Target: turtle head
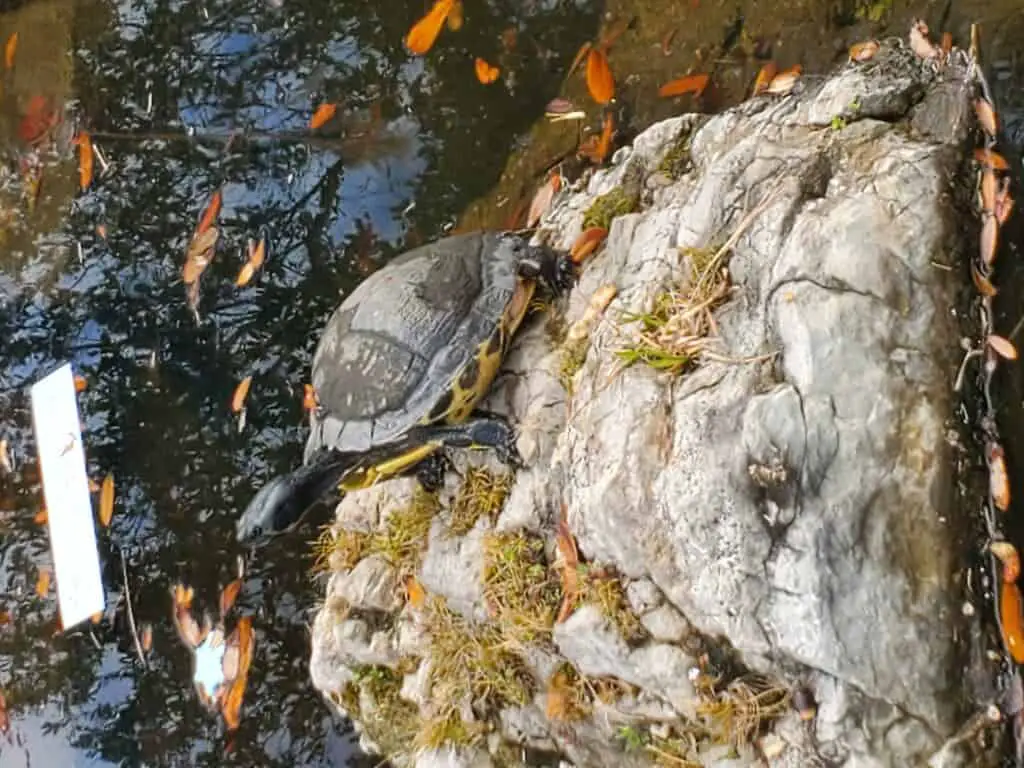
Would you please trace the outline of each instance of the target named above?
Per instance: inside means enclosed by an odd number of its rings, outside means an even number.
[[[272,537],[288,530],[299,520],[305,510],[302,499],[297,495],[288,475],[274,478],[260,489],[251,501],[236,524],[236,538],[240,543],[254,545],[264,544]]]
[[[559,296],[572,287],[575,279],[575,268],[572,260],[565,252],[559,251],[546,245],[527,245],[521,258],[517,265],[517,273],[522,276],[539,280],[552,295]]]

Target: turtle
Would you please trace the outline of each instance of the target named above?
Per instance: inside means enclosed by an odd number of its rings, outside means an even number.
[[[361,282],[334,311],[323,330],[312,363],[312,384],[319,404],[310,412],[310,427],[301,467],[270,481],[257,492],[235,525],[237,541],[257,546],[293,528],[317,502],[394,477],[416,475],[426,490],[436,490],[441,481],[448,448],[490,448],[508,466],[521,466],[512,427],[503,417],[477,409],[489,390],[513,337],[530,308],[539,283],[555,298],[573,285],[574,265],[568,254],[546,246],[532,246],[525,234],[503,231],[479,231],[445,237],[401,254]]]

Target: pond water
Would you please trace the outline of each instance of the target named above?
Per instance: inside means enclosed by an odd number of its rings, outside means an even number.
[[[282,0],[30,0],[0,13],[0,40],[7,43],[0,89],[0,437],[7,441],[16,472],[0,481],[0,682],[11,724],[0,739],[0,766],[376,765],[358,753],[348,725],[333,718],[307,679],[309,628],[323,587],[310,572],[313,524],[248,561],[238,612],[252,616],[258,640],[240,727],[231,737],[202,709],[190,685],[190,660],[171,623],[171,589],[180,580],[195,587],[198,606],[215,612],[218,590],[237,574],[234,520],[262,481],[299,461],[304,437],[302,395],[318,330],[343,294],[390,256],[456,228],[503,225],[576,131],[541,125],[545,104],[558,94],[573,97],[600,126],[600,110],[585,97],[580,75],[564,80],[578,48],[617,22],[633,19],[612,50],[624,138],[658,118],[695,106],[688,100],[658,100],[657,85],[691,71],[710,71],[715,83],[699,106],[713,111],[741,98],[765,56],[818,73],[840,60],[849,44],[870,35],[903,34],[915,14],[966,46],[970,21],[983,25],[983,52],[1008,138],[1024,144],[1024,64],[1017,43],[1024,35],[1019,0],[965,2],[688,0],[467,1],[463,28],[444,32],[425,58],[406,53],[402,37],[430,3]],[[59,632],[55,592],[37,595],[38,573],[51,566],[46,528],[33,520],[43,505],[31,430],[28,385],[65,360],[87,383],[79,401],[90,477],[116,476],[117,498],[112,524],[98,534],[110,610],[100,622]],[[197,321],[187,304],[181,277],[185,249],[202,211],[218,188],[223,196],[217,256],[201,281]],[[123,604],[120,554],[124,555],[137,623],[153,627],[147,668],[138,660]],[[74,125],[89,131],[103,158],[86,193],[80,190]],[[267,264],[245,288],[234,285],[248,238],[267,237]],[[236,383],[252,375],[244,430],[229,406]],[[475,55],[501,67],[501,78],[486,87],[472,73]],[[340,105],[332,122],[311,134],[309,118],[323,101]],[[26,145],[41,122],[55,124],[41,150]]]

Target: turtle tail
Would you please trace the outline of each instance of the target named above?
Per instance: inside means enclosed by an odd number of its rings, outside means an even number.
[[[286,532],[298,524],[308,510],[332,491],[336,491],[340,480],[358,463],[359,454],[323,449],[312,455],[307,463],[288,474],[274,478],[256,494],[237,523],[237,540],[244,543],[255,543],[270,536]]]

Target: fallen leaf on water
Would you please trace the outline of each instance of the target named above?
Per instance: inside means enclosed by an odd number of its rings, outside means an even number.
[[[998,248],[999,224],[997,219],[993,213],[985,215],[980,238],[980,255],[983,262],[987,266],[991,267],[994,262]]]
[[[80,393],[86,390],[87,386],[87,380],[83,376],[75,374],[74,379],[74,388],[76,393]]]
[[[1002,155],[990,149],[980,148],[975,150],[974,156],[976,161],[985,167],[1000,171],[1005,171],[1009,169],[1008,163]]]
[[[404,585],[408,602],[413,608],[417,609],[422,608],[426,601],[426,591],[418,580],[412,575],[407,575],[404,580]]]
[[[1018,358],[1018,353],[1012,342],[1008,339],[1002,336],[995,334],[990,334],[985,341],[1001,356],[1009,360],[1014,360]]]
[[[858,62],[862,62],[867,61],[874,57],[880,47],[878,42],[874,40],[866,40],[852,45],[849,50],[849,57],[851,61]]]
[[[1020,559],[1018,551],[1010,542],[1004,541],[995,541],[990,544],[990,549],[994,555],[998,558],[1003,566],[1002,578],[1004,582],[1011,583],[1016,581],[1020,573]]]
[[[6,69],[11,69],[13,66],[18,43],[18,32],[13,32],[8,38],[5,45],[4,56],[4,60]]]
[[[317,107],[310,120],[309,126],[311,130],[316,130],[322,127],[330,121],[336,113],[337,109],[337,105],[332,103],[323,103]]]
[[[614,80],[606,54],[600,50],[591,47],[587,55],[586,82],[591,96],[599,104],[606,104],[614,97],[615,89]]]
[[[673,80],[663,85],[659,88],[659,96],[664,97],[668,97],[691,93],[698,97],[704,91],[709,81],[709,76],[706,74],[695,74]]]
[[[1000,621],[1003,631],[1003,639],[1012,658],[1019,664],[1024,662],[1024,627],[1022,627],[1022,603],[1020,590],[1015,583],[1003,583],[1000,598]]]
[[[48,511],[46,507],[42,507],[35,515],[33,519],[34,523],[42,525],[46,524],[48,521]]]
[[[241,706],[247,683],[247,678],[254,651],[254,636],[250,617],[242,617],[235,628],[239,638],[239,646],[238,668],[234,681],[223,701],[221,709],[228,731],[236,730],[240,722]]]
[[[455,0],[451,10],[447,18],[447,25],[448,29],[454,32],[460,30],[464,22],[464,9],[462,0]]]
[[[235,603],[242,588],[242,583],[241,579],[235,579],[223,588],[221,593],[220,602],[220,612],[222,617],[226,616]]]
[[[526,228],[533,228],[541,219],[550,206],[556,193],[560,189],[561,183],[560,176],[556,173],[551,175],[547,181],[537,190],[532,200],[528,211],[526,223]]]
[[[755,79],[752,95],[757,95],[765,91],[778,72],[775,61],[767,61],[760,69]]]
[[[103,481],[101,489],[99,509],[99,516],[100,522],[103,527],[108,527],[111,521],[113,513],[115,491],[114,484],[114,477],[112,473],[106,475]]]
[[[303,411],[312,411],[318,407],[318,399],[314,387],[310,384],[304,384],[303,401]]]
[[[407,48],[414,54],[423,55],[433,46],[444,24],[454,5],[454,0],[437,0],[431,10],[412,27],[406,37],[405,42]]]
[[[7,440],[5,439],[0,439],[0,473],[5,474],[9,474],[13,473],[13,466],[10,457]]]
[[[140,644],[144,652],[148,653],[152,649],[153,635],[152,625],[147,622],[143,624],[140,630]]]
[[[1005,455],[1001,445],[991,441],[986,447],[986,458],[988,463],[990,476],[990,490],[996,507],[1005,513],[1010,505],[1010,485],[1005,460]]]
[[[83,192],[88,188],[91,182],[93,173],[93,150],[90,135],[86,132],[82,131],[78,137],[79,153],[80,188]]]
[[[212,260],[215,253],[216,244],[219,237],[219,229],[213,225],[192,237],[186,253],[186,260],[183,270],[183,279],[186,285],[191,285],[195,283]]]
[[[997,295],[997,290],[990,280],[981,273],[972,262],[971,269],[972,279],[976,288],[982,296],[991,297]]]
[[[51,576],[50,570],[46,568],[42,568],[39,572],[35,588],[36,594],[41,598],[45,598],[48,593],[50,584]]]
[[[103,617],[103,611],[98,611],[90,616],[90,620],[92,624],[99,624]]]
[[[231,402],[231,408],[234,413],[238,413],[243,409],[253,377],[251,375],[244,378],[235,388]]]
[[[995,215],[1000,226],[1005,225],[1009,219],[1014,206],[1014,201],[1009,192],[1009,178],[1004,178],[1001,188],[996,197],[995,204]]]
[[[573,262],[577,264],[581,263],[593,253],[607,237],[608,229],[601,227],[590,227],[582,232],[573,244],[570,251],[570,257]]]
[[[910,45],[912,50],[919,56],[924,59],[938,58],[942,52],[928,39],[929,29],[927,25],[923,20],[917,19],[912,24],[909,36]]]
[[[676,30],[674,27],[664,35],[661,42],[661,50],[664,56],[668,56],[671,55],[672,49],[672,43],[676,34]]]
[[[221,209],[222,201],[222,193],[221,189],[217,189],[213,194],[202,215],[194,233],[195,238],[207,231],[215,222]]]
[[[984,131],[990,136],[994,137],[998,131],[998,122],[996,114],[991,104],[985,98],[977,98],[974,104],[975,113],[979,123]]]
[[[266,248],[265,241],[262,237],[256,245],[250,239],[249,248],[248,259],[240,271],[236,281],[236,287],[243,287],[251,280],[255,273],[262,265],[264,261]]]
[[[486,85],[494,82],[498,77],[500,73],[500,68],[490,65],[484,58],[477,57],[474,63],[475,73],[479,82]]]
[[[555,623],[560,623],[568,618],[575,606],[579,593],[578,569],[579,563],[577,546],[565,519],[565,506],[563,503],[562,512],[562,517],[559,521],[556,530],[556,544],[561,557],[560,569],[561,571],[563,600]]]
[[[567,77],[571,76],[580,65],[593,46],[589,41],[582,44],[577,53],[570,67],[566,76]]]

